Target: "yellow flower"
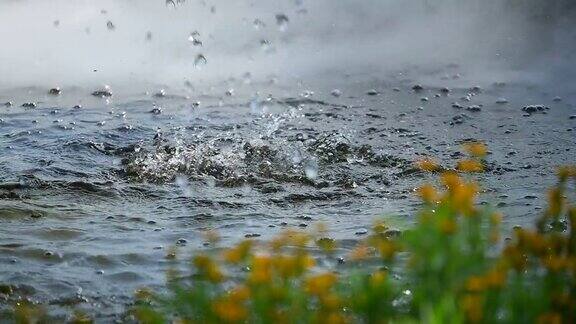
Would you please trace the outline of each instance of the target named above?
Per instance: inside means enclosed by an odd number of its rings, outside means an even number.
[[[466,216],[470,216],[474,214],[475,210],[474,206],[476,193],[479,191],[478,187],[475,183],[471,182],[470,183],[462,184],[456,187],[451,188],[451,196],[454,208]]]
[[[441,232],[447,235],[453,234],[455,233],[457,228],[457,224],[454,219],[442,219],[439,224],[439,228]]]
[[[296,275],[300,271],[297,257],[293,256],[285,255],[278,255],[272,259],[273,264],[275,269],[279,275],[283,278],[289,278]]]
[[[248,316],[248,311],[244,306],[240,304],[226,299],[214,301],[212,308],[213,310],[220,319],[225,322],[237,322],[244,321]]]
[[[321,295],[319,299],[322,306],[327,309],[336,309],[340,308],[342,304],[341,299],[339,296],[333,293],[329,293],[327,294]]]
[[[484,171],[484,169],[483,165],[479,161],[470,159],[466,159],[468,160],[462,160],[457,163],[457,170],[462,171],[460,172],[475,173],[480,173]]]
[[[251,291],[250,290],[247,286],[243,285],[238,285],[229,291],[228,295],[229,295],[230,300],[238,302],[242,302],[247,300],[249,299],[251,295]]]
[[[387,239],[380,239],[378,241],[374,247],[377,249],[381,257],[386,260],[390,260],[394,257],[395,253],[397,250],[396,245],[391,241]]]
[[[249,281],[254,284],[264,284],[270,282],[272,279],[272,262],[271,258],[267,256],[260,255],[254,257],[252,261],[252,269],[249,276]]]
[[[331,253],[336,247],[336,242],[335,240],[330,238],[324,237],[325,238],[321,238],[316,241],[316,244],[320,249],[326,253]]]
[[[337,281],[337,276],[333,273],[324,273],[308,278],[305,283],[305,288],[308,293],[312,295],[318,296],[326,294],[333,286]]]
[[[484,279],[485,283],[488,287],[493,289],[502,288],[506,282],[507,274],[505,270],[506,269],[493,269],[486,274]]]
[[[451,190],[452,189],[461,186],[462,180],[459,175],[454,172],[446,172],[441,175],[441,181],[447,188]]]
[[[247,240],[240,243],[233,248],[225,250],[223,253],[223,257],[225,261],[232,264],[236,264],[242,261],[247,258],[250,252],[252,245],[252,241]]]
[[[560,181],[563,182],[567,181],[569,177],[576,178],[576,165],[571,165],[569,166],[562,166],[558,168],[558,170],[557,174]]]
[[[564,200],[562,191],[558,188],[553,188],[548,191],[548,204],[547,215],[550,216],[554,217],[558,216],[561,212],[564,204]]]
[[[348,323],[348,322],[344,316],[344,315],[339,312],[330,312],[325,318],[325,322],[323,321],[324,323],[329,324],[343,324]]]
[[[563,322],[562,315],[558,313],[553,312],[549,312],[539,316],[536,322],[539,324],[562,324]]]
[[[490,223],[493,225],[497,225],[501,224],[503,217],[503,215],[502,214],[498,212],[495,212],[490,215]]]
[[[487,147],[485,144],[478,142],[470,142],[472,143],[468,143],[464,144],[464,148],[469,155],[476,157],[480,157],[478,158],[484,157],[487,153]]]
[[[389,228],[384,221],[380,220],[376,220],[378,221],[375,221],[372,227],[373,232],[379,234],[381,234],[388,230]]]
[[[481,296],[474,294],[469,294],[464,296],[461,302],[464,311],[469,321],[473,323],[478,323],[482,321],[483,315],[483,301]]]
[[[569,260],[560,256],[555,255],[551,255],[546,257],[542,260],[542,261],[544,265],[549,271],[554,272],[558,272],[562,270],[568,266],[569,264]]]
[[[364,260],[368,258],[370,252],[368,247],[364,245],[359,245],[351,251],[350,255],[350,259],[353,261],[360,261]]]
[[[370,277],[369,282],[370,280],[370,285],[374,288],[378,288],[382,286],[385,282],[387,277],[387,273],[383,271],[375,271]]]
[[[194,257],[193,262],[194,266],[197,268],[199,275],[204,277],[208,280],[214,283],[222,282],[224,276],[218,267],[218,266],[209,256],[200,254]]]
[[[422,200],[426,203],[431,204],[436,202],[438,198],[438,195],[435,189],[432,185],[426,184],[417,189],[417,191]]]
[[[430,159],[424,159],[416,162],[416,166],[421,170],[429,172],[433,172],[438,171],[442,169],[437,163]]]
[[[472,276],[467,280],[466,285],[466,289],[471,292],[479,292],[485,290],[486,286],[484,278],[480,276]]]

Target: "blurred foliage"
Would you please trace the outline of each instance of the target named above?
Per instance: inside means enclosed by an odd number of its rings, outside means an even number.
[[[375,222],[370,235],[347,256],[352,268],[341,273],[316,266],[316,261],[309,252],[314,244],[331,258],[337,242],[323,236],[323,230],[311,235],[296,231],[288,231],[269,242],[260,244],[247,240],[223,251],[196,255],[191,261],[191,273],[179,273],[175,268],[168,273],[168,294],[156,294],[144,289],[136,293],[137,304],[132,313],[142,323],[383,323],[389,322],[468,323],[488,322],[509,323],[576,323],[576,207],[567,201],[566,192],[570,182],[576,182],[576,167],[562,167],[558,173],[558,184],[549,191],[549,206],[533,229],[515,229],[512,238],[503,240],[500,235],[501,214],[488,207],[479,207],[476,200],[480,187],[470,173],[482,172],[486,147],[478,142],[465,145],[468,156],[452,170],[436,165],[430,159],[417,163],[424,171],[439,174],[439,183],[422,185],[417,191],[424,204],[414,228],[400,234],[388,228],[384,222]],[[375,261],[382,264],[377,267],[371,266]]]

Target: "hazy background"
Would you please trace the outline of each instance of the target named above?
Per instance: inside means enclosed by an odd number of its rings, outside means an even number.
[[[468,76],[480,82],[484,79],[520,80],[545,81],[552,77],[562,80],[573,76],[574,66],[570,56],[576,44],[574,29],[574,4],[567,0],[546,1],[526,0],[473,0],[467,1],[445,0],[234,0],[189,0],[174,5],[163,0],[50,0],[1,0],[0,8],[0,87],[40,86],[44,87],[76,85],[90,87],[106,84],[135,86],[138,82],[181,86],[186,79],[194,84],[219,82],[230,77],[240,78],[248,71],[254,80],[265,80],[273,76],[283,79],[296,79],[352,73],[368,73],[377,77],[409,67],[432,69],[444,64],[457,63],[464,67]],[[193,46],[188,37],[193,30],[199,32],[203,46]],[[207,57],[207,64],[200,69],[193,64],[199,53]],[[287,26],[277,25],[276,14],[284,14],[289,20]],[[107,21],[113,22],[114,30],[107,28]],[[145,39],[148,32],[152,35],[151,40]]]

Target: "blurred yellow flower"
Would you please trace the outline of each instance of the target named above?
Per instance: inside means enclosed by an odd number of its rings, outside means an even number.
[[[387,273],[383,271],[375,271],[370,277],[369,282],[370,280],[370,285],[374,288],[380,288],[386,281],[387,277]]]
[[[457,228],[457,224],[455,220],[446,218],[442,219],[439,223],[439,228],[441,232],[447,235],[450,235],[455,233]]]
[[[244,321],[248,316],[248,312],[246,308],[242,305],[238,303],[225,299],[214,302],[213,307],[212,305],[213,310],[222,321],[227,322],[237,322]]]
[[[470,142],[472,143],[468,143],[464,144],[464,148],[466,152],[472,156],[480,158],[485,156],[487,153],[487,147],[485,144],[478,142]]]
[[[480,276],[472,276],[467,280],[466,285],[466,289],[471,292],[479,292],[483,291],[486,287],[485,280]]]
[[[423,159],[421,160],[416,162],[416,166],[421,170],[429,172],[434,172],[442,170],[441,166],[434,161],[430,159]]]
[[[235,247],[228,249],[223,252],[223,259],[227,262],[232,264],[236,264],[246,259],[248,256],[252,247],[252,241],[246,240],[236,245]]]
[[[457,163],[457,170],[462,171],[460,172],[475,173],[480,173],[484,171],[484,168],[481,162],[480,162],[476,160],[468,159],[466,160],[462,160]]]
[[[201,254],[193,257],[193,264],[197,269],[199,275],[212,282],[217,283],[222,281],[224,277],[217,264],[212,258],[206,255]]]
[[[462,308],[466,315],[468,320],[472,323],[478,323],[482,321],[483,315],[483,301],[481,295],[472,294],[468,294],[463,297],[461,304]]]
[[[370,251],[368,246],[364,245],[359,245],[351,251],[349,258],[353,261],[361,261],[367,259]]]
[[[548,312],[539,316],[537,320],[537,324],[561,324],[563,323],[563,319],[561,314],[554,312]]]
[[[230,299],[236,302],[240,302],[245,301],[249,299],[251,295],[251,291],[250,290],[247,286],[243,285],[239,285],[230,290],[228,294]]]
[[[337,282],[337,278],[335,274],[329,272],[317,275],[316,275],[307,279],[305,283],[305,288],[308,293],[312,295],[319,296],[326,294],[333,286]]]
[[[253,257],[251,270],[248,281],[255,284],[262,284],[269,283],[272,279],[272,259],[268,256],[258,255]]]
[[[417,189],[417,191],[422,200],[426,203],[431,204],[436,202],[438,198],[438,194],[436,190],[432,185],[426,184]]]

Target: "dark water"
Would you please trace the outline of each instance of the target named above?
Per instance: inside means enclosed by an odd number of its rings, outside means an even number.
[[[330,35],[331,14],[317,3],[307,14],[291,4],[289,32],[275,31],[277,58],[267,60],[288,71],[298,70],[300,74],[257,77],[234,72],[233,63],[211,70],[233,54],[207,51],[202,77],[161,86],[130,85],[124,81],[111,88],[112,97],[92,97],[95,87],[63,85],[61,95],[48,95],[49,87],[4,87],[0,93],[0,103],[12,102],[0,107],[0,284],[13,285],[15,292],[10,298],[0,298],[0,310],[22,297],[44,304],[57,315],[74,308],[85,308],[103,323],[120,318],[135,289],[144,286],[159,287],[163,284],[167,249],[175,245],[187,253],[208,248],[204,235],[208,230],[220,233],[224,247],[248,236],[264,240],[287,228],[312,229],[317,223],[325,223],[339,243],[342,257],[361,239],[376,217],[385,217],[392,226],[402,230],[411,225],[418,203],[413,190],[432,178],[414,169],[413,162],[429,155],[451,167],[461,155],[461,143],[471,140],[485,141],[490,149],[488,171],[482,176],[484,193],[482,202],[499,206],[505,214],[506,227],[529,224],[545,205],[545,188],[554,182],[554,167],[574,162],[576,144],[576,94],[567,82],[527,79],[517,70],[510,73],[479,73],[484,68],[468,64],[450,64],[450,59],[410,65],[401,58],[405,54],[410,57],[422,47],[373,52],[371,36],[349,43],[360,46],[358,58],[347,51],[330,55],[337,35]],[[299,41],[321,39],[322,54],[305,64],[305,54],[294,51]],[[394,21],[362,24],[362,34],[370,34],[371,28],[394,26]],[[365,7],[344,16],[340,5],[334,17],[363,17],[369,10]],[[268,19],[268,26],[282,29],[283,18]],[[238,13],[237,20],[251,23],[255,14]],[[408,39],[422,31],[407,34],[403,41],[385,44],[412,44]],[[251,42],[247,50],[261,51],[262,42]],[[385,54],[394,56],[392,61],[367,59]],[[568,71],[556,67],[558,79],[564,79]],[[282,46],[299,55],[290,61]],[[359,61],[370,68],[349,69]],[[122,33],[122,19],[118,20],[114,32]],[[218,75],[228,67],[232,71],[225,78]],[[338,30],[345,40],[355,35]],[[412,90],[415,84],[423,84],[423,91]],[[315,74],[316,65],[329,66]],[[313,36],[305,33],[308,20]]]

